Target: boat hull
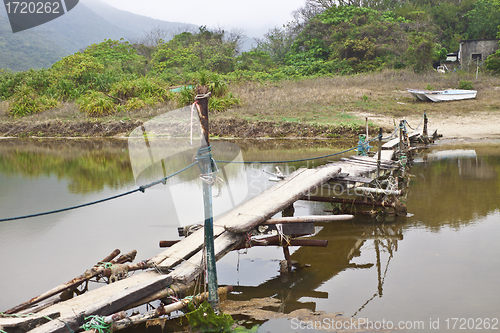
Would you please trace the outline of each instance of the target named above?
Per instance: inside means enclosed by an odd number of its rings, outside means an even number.
[[[440,91],[419,90],[413,89],[407,89],[409,92],[420,100],[425,101],[431,101],[435,102],[450,101],[458,100],[471,99],[475,98],[478,92],[474,90],[464,90],[452,89]]]

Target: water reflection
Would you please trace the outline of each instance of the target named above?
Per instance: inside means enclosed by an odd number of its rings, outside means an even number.
[[[368,217],[358,217],[352,222],[323,224],[314,238],[329,240],[327,248],[300,247],[292,253],[292,259],[313,266],[297,270],[284,281],[278,273],[278,260],[284,259],[282,251],[276,248],[257,248],[248,250],[247,254],[230,253],[218,262],[219,283],[234,285],[237,293],[230,296],[235,299],[248,299],[256,297],[277,297],[283,300],[282,313],[299,308],[335,312],[342,311],[348,316],[368,316],[373,319],[427,320],[438,315],[452,317],[469,316],[478,317],[498,315],[498,275],[500,271],[500,246],[496,240],[500,225],[500,145],[477,145],[436,146],[410,171],[413,175],[407,199],[408,211],[414,215],[410,218],[394,218],[380,223]],[[67,213],[42,218],[0,224],[0,248],[4,269],[0,274],[0,310],[7,309],[78,275],[117,247],[125,252],[135,248],[141,261],[158,253],[157,241],[161,239],[177,239],[174,198],[161,191],[146,191],[146,193]],[[126,141],[112,140],[0,140],[0,208],[1,218],[59,208],[117,194],[136,186],[129,163]],[[256,142],[236,140],[245,161],[285,160],[325,155],[351,146],[325,141],[263,140]],[[244,167],[248,183],[248,198],[272,185],[263,169],[273,172],[277,165],[287,174],[302,166],[312,167],[332,158],[318,161],[285,164],[252,164]],[[296,215],[323,214],[333,207],[329,204],[300,201],[296,203]],[[458,156],[437,151],[455,150],[474,151],[476,155]],[[240,171],[227,169],[227,179],[239,182]],[[32,270],[44,272],[35,286],[31,284]],[[449,154],[446,159],[432,157]],[[30,257],[30,265],[26,265],[25,259]]]
[[[319,224],[322,228],[312,239],[328,239],[328,247],[324,248],[310,247],[300,247],[292,254],[291,258],[301,264],[310,264],[311,266],[298,269],[291,274],[282,276],[278,275],[256,286],[235,286],[234,290],[240,293],[233,296],[234,299],[246,299],[250,296],[255,297],[277,297],[283,302],[279,312],[288,313],[301,308],[307,308],[313,311],[317,310],[315,299],[329,299],[329,293],[317,290],[325,283],[344,271],[349,270],[376,270],[377,274],[376,278],[377,288],[375,295],[366,301],[355,314],[359,311],[376,296],[382,297],[384,281],[388,271],[390,261],[398,248],[398,242],[403,239],[402,228],[401,224],[374,225],[369,221],[364,222],[358,221],[355,226],[351,223]],[[372,262],[365,262],[357,263],[355,259],[361,257],[362,251],[374,252],[376,259]],[[381,252],[385,252],[388,257],[387,261],[382,262]]]
[[[481,148],[470,150],[459,149],[455,150],[447,150],[442,148],[433,150],[423,156],[422,162],[414,165],[411,172],[414,176],[408,196],[408,211],[414,214],[418,213],[422,220],[422,225],[435,231],[448,225],[458,228],[485,216],[500,208],[500,155],[482,155]]]
[[[5,139],[0,142],[0,173],[8,176],[21,175],[33,178],[53,176],[60,180],[64,179],[68,180],[68,192],[73,193],[87,193],[101,191],[106,187],[114,189],[122,188],[133,183],[133,178],[129,162],[126,142],[122,140],[87,140],[83,139],[67,140],[13,140]]]

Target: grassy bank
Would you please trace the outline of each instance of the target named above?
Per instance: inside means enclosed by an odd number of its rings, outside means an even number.
[[[500,93],[500,78],[480,74],[476,81],[475,75],[464,73],[441,74],[434,71],[419,75],[409,71],[385,71],[377,73],[349,76],[310,78],[298,80],[285,80],[277,82],[250,82],[231,84],[230,91],[241,100],[241,106],[222,112],[212,112],[211,117],[211,135],[222,137],[318,137],[335,138],[354,135],[364,132],[365,117],[369,118],[369,126],[373,132],[380,126],[374,119],[380,116],[398,119],[405,117],[422,115],[425,111],[431,117],[435,115],[454,117],[471,114],[477,111],[500,115],[500,105],[498,97]],[[110,116],[94,118],[83,113],[72,103],[66,103],[58,108],[20,118],[13,118],[7,114],[5,103],[0,104],[0,136],[98,137],[125,136],[146,121],[176,108],[175,104],[168,102],[134,111],[122,111]],[[407,92],[405,88],[428,89],[436,89],[458,88],[460,81],[469,83],[479,92],[476,99],[457,102],[439,103],[422,102],[417,100]]]

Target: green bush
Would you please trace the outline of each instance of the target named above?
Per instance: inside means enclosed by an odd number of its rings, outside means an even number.
[[[116,106],[113,99],[107,96],[101,92],[93,91],[89,91],[84,95],[79,98],[76,102],[78,105],[80,110],[86,113],[91,116],[102,116],[111,114],[116,111]]]
[[[133,97],[129,99],[128,99],[125,105],[125,109],[128,110],[136,110],[144,108],[147,104],[146,102],[139,98]]]
[[[153,98],[158,101],[166,101],[172,99],[172,93],[169,92],[165,84],[161,81],[155,78],[142,77],[134,80],[127,80],[118,82],[113,85],[110,91],[110,94],[126,101],[132,98],[139,98],[144,100]]]
[[[211,97],[209,100],[209,110],[212,111],[221,112],[226,110],[234,106],[238,106],[241,105],[241,101],[230,93],[228,96],[222,97]]]
[[[179,93],[177,93],[176,100],[177,105],[181,107],[184,106],[192,104],[196,95],[196,91],[195,91],[194,87],[188,87],[186,86],[181,89]]]
[[[458,89],[473,90],[473,85],[471,81],[463,80],[459,80],[458,85]]]
[[[12,116],[16,117],[20,117],[25,116],[29,114],[37,113],[56,107],[58,104],[57,100],[43,95],[39,95],[34,88],[24,85],[17,89],[16,93],[8,100],[8,111]]]
[[[498,74],[499,72],[500,74],[500,51],[497,51],[496,53],[488,57],[485,63],[487,69],[492,71]]]

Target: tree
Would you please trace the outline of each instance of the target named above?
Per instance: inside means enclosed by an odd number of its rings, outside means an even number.
[[[479,0],[474,4],[474,8],[465,15],[469,23],[467,30],[467,39],[490,39],[495,38],[500,24],[500,6],[499,1],[489,0]]]

